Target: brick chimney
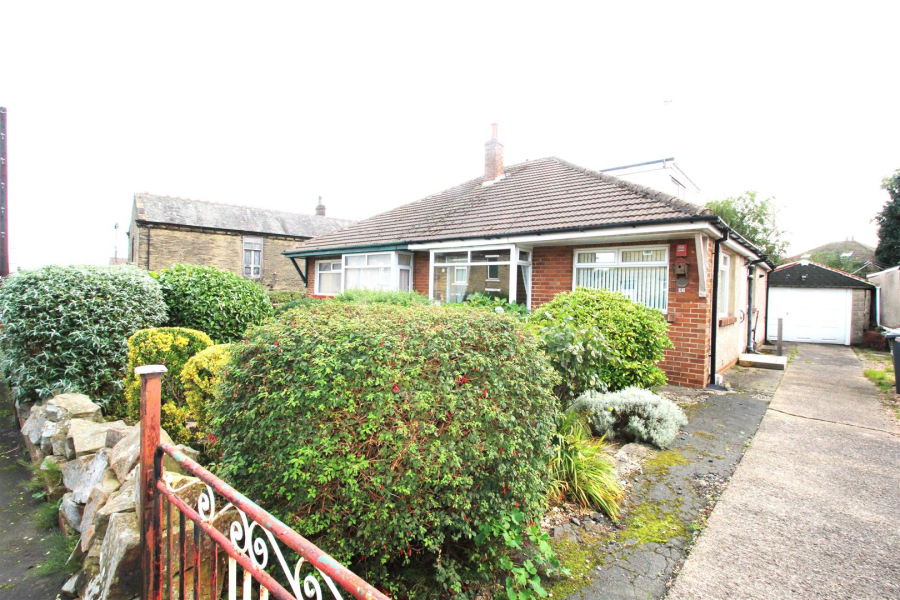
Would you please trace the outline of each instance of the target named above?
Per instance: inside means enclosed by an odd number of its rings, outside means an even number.
[[[492,123],[492,137],[485,145],[485,170],[484,181],[485,183],[494,181],[504,175],[503,154],[503,145],[497,140],[498,124]]]
[[[325,206],[323,205],[321,196],[319,196],[318,200],[319,200],[318,204],[315,209],[315,214],[318,216],[325,216],[326,212]]]

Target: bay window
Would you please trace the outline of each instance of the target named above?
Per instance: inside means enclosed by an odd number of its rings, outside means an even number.
[[[375,253],[345,254],[338,258],[318,260],[316,264],[316,294],[327,295],[335,295],[351,289],[390,290],[412,291],[412,254],[403,252],[381,252]]]
[[[456,249],[432,252],[430,297],[437,302],[456,303],[463,302],[469,295],[478,293],[491,297],[503,298],[513,302],[528,304],[530,297],[531,276],[530,251],[521,251],[514,246],[471,249]]]
[[[639,247],[580,249],[575,251],[574,286],[608,290],[619,292],[635,302],[663,311],[667,311],[668,287],[668,246],[659,246],[655,247]]]

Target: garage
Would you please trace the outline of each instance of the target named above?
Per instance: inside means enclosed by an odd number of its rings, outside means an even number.
[[[767,335],[769,340],[776,340],[779,318],[783,319],[783,337],[784,341],[849,345],[861,342],[865,330],[869,327],[874,287],[865,280],[844,272],[805,260],[781,266],[769,275],[769,287]]]

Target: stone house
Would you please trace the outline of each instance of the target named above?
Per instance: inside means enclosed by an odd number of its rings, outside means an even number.
[[[284,251],[304,241],[350,225],[353,221],[325,217],[325,209],[320,200],[314,215],[292,213],[281,211],[146,194],[135,194],[129,233],[128,263],[149,270],[156,270],[183,263],[213,266],[258,281],[266,290],[305,290],[304,281],[290,260],[283,255]]]
[[[677,197],[552,157],[505,166],[495,127],[492,138],[485,144],[485,176],[296,245],[285,252],[303,273],[310,294],[326,297],[354,288],[414,290],[438,302],[460,302],[476,291],[526,304],[532,311],[558,294],[579,286],[610,289],[664,313],[669,324],[669,336],[675,344],[662,365],[671,383],[699,387],[715,381],[715,376],[733,365],[744,350],[764,340],[767,273],[774,267],[759,250],[711,212]]]

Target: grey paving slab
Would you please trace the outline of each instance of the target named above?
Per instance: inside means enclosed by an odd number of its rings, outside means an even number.
[[[802,345],[788,368],[758,432],[667,597],[673,600],[700,598],[776,599],[781,598],[899,598],[900,592],[900,439],[897,424],[881,406],[874,386],[863,378],[859,361],[848,347]]]

